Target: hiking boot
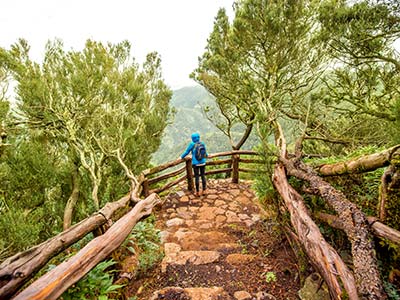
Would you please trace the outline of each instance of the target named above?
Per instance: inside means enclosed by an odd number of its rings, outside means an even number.
[[[200,197],[201,196],[203,195],[203,191],[202,189],[199,193]]]
[[[195,196],[198,197],[200,196],[200,193],[199,192],[195,192]]]

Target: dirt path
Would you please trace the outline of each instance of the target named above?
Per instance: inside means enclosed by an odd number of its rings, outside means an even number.
[[[136,281],[130,286],[131,296],[135,296],[139,299],[176,299],[186,300],[239,299],[298,299],[299,282],[295,256],[279,230],[258,205],[249,183],[232,184],[227,180],[209,180],[209,188],[206,195],[197,198],[189,192],[184,190],[170,195],[166,198],[161,210],[156,212],[158,228],[162,230],[162,238],[164,246],[165,256],[160,266],[145,278]]]

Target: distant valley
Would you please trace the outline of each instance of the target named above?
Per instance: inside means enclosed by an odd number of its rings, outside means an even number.
[[[167,161],[173,160],[183,153],[190,141],[190,137],[193,132],[198,132],[201,136],[201,140],[206,143],[208,152],[212,153],[231,150],[228,138],[206,118],[202,109],[205,106],[215,107],[214,97],[207,92],[202,86],[194,86],[190,87],[185,87],[174,91],[169,105],[175,110],[175,114],[165,131],[160,147],[157,152],[153,155],[152,163],[156,164],[160,164]],[[249,142],[244,145],[246,149],[255,144],[254,137]]]

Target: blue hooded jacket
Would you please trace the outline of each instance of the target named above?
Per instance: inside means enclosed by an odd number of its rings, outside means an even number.
[[[191,136],[192,142],[190,142],[184,153],[181,156],[181,158],[183,158],[189,154],[191,151],[192,157],[192,165],[201,165],[206,163],[206,158],[201,159],[203,160],[198,161],[193,153],[195,144],[196,143],[200,141],[200,135],[197,133],[193,133]],[[206,151],[206,157],[208,157],[207,150]],[[202,142],[201,142],[204,146],[206,148],[204,143]]]

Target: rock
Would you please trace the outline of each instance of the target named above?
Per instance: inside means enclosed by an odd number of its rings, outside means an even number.
[[[227,223],[237,223],[241,222],[241,221],[237,215],[235,213],[231,211],[227,211],[225,214],[227,218],[226,224]]]
[[[234,294],[234,298],[238,300],[250,300],[251,298],[251,294],[247,293],[249,292],[243,291],[236,291]]]
[[[185,195],[186,194],[182,191],[178,191],[177,193],[176,191],[176,195],[179,197],[181,197]]]
[[[235,254],[231,254],[226,257],[226,261],[231,264],[235,265],[239,264],[243,264],[248,263],[253,261],[256,257],[255,255],[245,254],[233,253]]]
[[[185,203],[188,202],[189,202],[189,197],[187,196],[182,196],[180,199],[180,201]]]
[[[306,279],[303,288],[302,287],[298,293],[301,300],[328,300],[332,299],[330,297],[328,288],[325,282],[322,283],[322,279],[320,275],[318,273],[314,273],[307,277]]]
[[[223,288],[219,287],[213,287],[211,288],[186,288],[185,291],[190,297],[190,299],[195,300],[215,300],[224,299],[228,297],[229,295],[225,292]]]
[[[174,218],[166,221],[166,225],[167,227],[180,226],[184,224],[186,222],[182,219],[178,218]]]
[[[171,235],[170,232],[166,231],[161,231],[160,234],[160,241],[163,243],[167,242],[170,235]]]
[[[181,246],[175,243],[165,243],[164,246],[164,251],[166,256],[176,256],[177,254],[177,253],[181,251]]]

